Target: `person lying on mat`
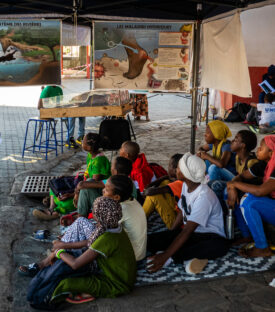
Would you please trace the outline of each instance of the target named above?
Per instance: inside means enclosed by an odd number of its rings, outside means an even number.
[[[184,182],[182,188],[181,198],[178,203],[180,211],[175,222],[180,225],[184,224],[184,228],[179,228],[175,230],[161,232],[148,235],[147,250],[153,253],[161,252],[147,259],[147,270],[150,272],[156,272],[173,260],[174,262],[183,264],[183,261],[193,259],[188,264],[188,273],[197,273],[201,271],[207,263],[207,259],[214,259],[225,255],[228,250],[228,244],[225,238],[223,215],[221,206],[217,197],[213,191],[205,183],[205,174],[206,166],[204,161],[198,157],[187,152],[180,160],[177,171],[177,178]]]
[[[173,225],[177,215],[177,209],[178,211],[177,202],[179,201],[183,182],[177,179],[176,170],[177,172],[178,163],[183,154],[174,154],[170,159],[168,167],[168,176],[162,177],[148,185],[150,186],[144,190],[143,195],[146,196],[143,206],[143,208],[147,217],[155,211],[158,213],[168,229],[171,229]]]
[[[87,178],[86,182],[80,181],[77,186],[74,193],[63,194],[62,196],[56,196],[50,189],[50,207],[42,211],[35,209],[33,213],[37,218],[44,220],[48,220],[55,219],[59,217],[59,213],[63,214],[67,214],[75,209],[73,201],[77,198],[80,190],[86,188],[92,187],[92,182],[90,186],[89,181],[98,181],[106,179],[110,176],[110,163],[107,157],[99,150],[100,146],[100,142],[99,135],[95,133],[86,134],[82,143],[82,147],[84,151],[88,152],[87,159],[87,168],[84,174],[85,178]],[[97,195],[100,196],[101,192]]]
[[[43,304],[53,304],[61,302],[65,300],[70,303],[74,304],[88,302],[100,297],[104,297],[113,298],[130,292],[134,285],[136,278],[136,261],[133,249],[130,241],[127,235],[119,223],[122,217],[122,208],[118,201],[107,197],[98,197],[94,203],[94,218],[96,222],[95,230],[90,237],[87,243],[87,250],[77,257],[69,253],[64,249],[58,249],[51,253],[51,261],[53,262],[59,258],[75,271],[89,264],[96,262],[98,268],[84,276],[64,278],[64,274],[61,278],[61,281],[56,285],[54,291],[50,289],[44,300]],[[35,293],[40,289],[31,287],[34,282],[38,281],[38,285],[42,285],[38,279],[43,278],[43,271],[49,269],[46,267],[31,281],[27,299],[32,303]]]
[[[232,136],[231,132],[227,125],[223,121],[215,120],[208,123],[205,133],[205,138],[206,144],[200,147],[199,151],[196,155],[205,161],[208,175],[210,181],[215,180],[230,181],[234,177],[236,173],[235,166],[235,154],[231,150],[230,146],[231,142],[227,139]],[[212,150],[212,156],[206,152]]]
[[[241,174],[238,179],[227,183],[228,197],[228,205],[236,208],[236,215],[238,225],[246,242],[252,241],[251,236],[252,236],[255,243],[255,247],[247,249],[248,248],[241,248],[239,252],[242,257],[267,257],[272,255],[264,232],[263,221],[273,225],[275,225],[275,149],[275,135],[269,135],[263,138],[257,152],[257,158],[260,161]],[[260,185],[254,185],[243,182],[242,179],[252,179],[256,177],[263,178],[263,183]],[[247,193],[242,199],[240,205],[235,205],[238,201],[238,190]],[[237,214],[237,210],[242,209]]]

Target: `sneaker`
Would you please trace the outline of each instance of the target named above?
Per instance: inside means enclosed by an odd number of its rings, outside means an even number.
[[[186,265],[185,266],[186,273],[191,274],[196,274],[201,273],[206,266],[208,262],[208,260],[206,259],[201,259],[193,258],[192,260],[188,261]]]
[[[83,142],[84,135],[80,136],[79,136],[75,142],[80,145],[82,145],[82,140]]]
[[[67,147],[71,147],[75,149],[77,149],[79,146],[76,142],[72,136],[69,141],[70,142],[67,141],[65,145]]]

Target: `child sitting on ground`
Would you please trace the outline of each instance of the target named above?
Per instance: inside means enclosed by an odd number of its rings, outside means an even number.
[[[94,217],[97,223],[94,231],[86,244],[88,248],[83,254],[77,257],[69,253],[64,249],[58,249],[51,253],[50,260],[60,259],[68,265],[74,272],[89,264],[93,264],[96,259],[97,268],[93,272],[81,277],[71,277],[65,278],[62,275],[62,279],[54,289],[49,290],[43,301],[43,307],[49,306],[53,307],[55,303],[65,300],[70,303],[76,304],[81,303],[88,302],[100,297],[106,297],[113,298],[119,295],[125,294],[130,292],[134,285],[136,277],[136,262],[132,246],[127,235],[118,222],[122,216],[122,209],[120,204],[116,201],[107,197],[98,197],[94,203]],[[40,276],[44,276],[43,271],[50,269],[46,267],[38,276],[33,279],[29,287],[28,300],[35,307],[33,304],[36,294],[40,289],[35,284],[41,285]]]
[[[275,226],[275,214],[274,210],[275,204],[275,135],[270,135],[262,139],[260,146],[257,150],[257,157],[259,161],[239,176],[239,179],[227,183],[228,199],[228,205],[231,207],[236,207],[236,214],[237,222],[243,236],[247,242],[251,241],[251,234],[255,243],[255,247],[249,249],[243,248],[240,249],[240,255],[244,257],[264,257],[272,255],[271,251],[268,246],[267,240],[264,232],[263,221],[264,221]],[[256,177],[263,178],[263,183],[260,185],[254,185],[242,182],[241,179],[245,179],[248,180]],[[237,190],[249,193],[248,196],[244,196],[240,205],[240,207],[235,205],[238,201],[238,195]],[[241,212],[237,212],[241,208]]]
[[[208,123],[205,133],[205,138],[206,144],[202,146],[197,154],[201,159],[205,160],[208,174],[210,181],[215,180],[230,181],[234,177],[236,173],[235,166],[235,154],[231,150],[230,146],[231,142],[226,139],[232,135],[230,130],[226,124],[219,120],[215,120]],[[211,150],[214,152],[212,156],[207,153],[207,152]]]
[[[178,163],[183,154],[176,154],[171,157],[169,162],[168,169],[168,177],[163,177],[151,183],[147,189],[146,188],[143,194],[146,196],[143,206],[143,208],[147,217],[155,211],[157,211],[168,229],[171,229],[173,225],[176,218],[177,212],[177,203],[180,198],[182,187],[182,181],[175,179],[177,178],[176,173]]]
[[[132,178],[138,191],[138,193],[142,194],[145,188],[152,182],[157,179],[156,178],[153,171],[150,167],[148,163],[144,153],[140,153],[140,149],[139,145],[135,142],[129,141],[125,141],[122,145],[119,151],[119,155],[128,159],[132,162],[131,180]],[[138,201],[143,203],[143,199],[138,195]]]
[[[76,189],[76,194],[74,199],[74,203],[77,208],[78,215],[87,218],[90,212],[93,205],[94,200],[102,194],[102,190],[105,186],[107,179],[100,181],[84,181],[79,183]],[[132,168],[132,164],[130,160],[124,157],[117,157],[112,161],[111,168],[111,175],[123,175],[130,176]],[[132,196],[137,199],[137,193],[134,183],[133,188]]]
[[[236,135],[231,144],[231,151],[236,154],[235,165],[236,171],[239,176],[242,172],[248,169],[256,163],[258,162],[255,153],[251,152],[256,148],[257,144],[257,136],[252,132],[248,130],[240,130]],[[224,196],[224,191],[226,188],[226,181],[216,180],[208,182],[208,184],[215,193],[219,199],[223,207],[225,207]],[[236,178],[235,176],[233,180]]]
[[[207,259],[215,259],[225,255],[228,250],[228,245],[225,237],[223,215],[221,206],[214,192],[205,184],[205,175],[206,165],[200,158],[187,152],[179,161],[177,172],[177,178],[184,182],[182,188],[181,198],[178,204],[180,211],[176,221],[179,225],[184,223],[184,227],[176,230],[155,233],[148,235],[148,251],[155,253],[162,250],[162,252],[153,256],[148,259],[147,271],[154,272],[159,270],[171,261],[171,256],[175,263],[183,264],[183,261],[193,259],[188,265],[187,270],[190,273],[197,273],[201,272],[207,263]]]
[[[131,194],[133,189],[133,183],[130,178],[124,175],[114,175],[109,178],[103,190],[103,196],[111,198],[119,202],[122,206],[122,218],[120,222],[122,226],[128,235],[133,246],[137,261],[145,258],[147,237],[147,223],[145,214],[140,204],[136,200],[131,198]],[[81,249],[86,247],[89,238],[95,230],[94,222],[83,217],[78,217],[68,228],[66,232],[61,239],[53,242],[53,249]],[[38,263],[33,263],[26,266],[19,266],[19,274],[27,276],[33,276],[41,269],[50,264],[50,256]]]
[[[94,133],[87,133],[82,142],[82,149],[88,152],[87,159],[87,168],[84,175],[87,179],[87,182],[92,180],[97,181],[101,180],[106,179],[110,176],[110,163],[106,156],[99,150],[100,146],[100,138],[98,134]],[[50,220],[55,219],[59,217],[59,213],[65,214],[71,211],[75,210],[73,200],[75,193],[64,194],[64,195],[57,197],[50,189],[50,208],[42,211],[37,209],[33,210],[33,215],[40,219],[45,220]],[[98,191],[98,195],[97,197],[101,195],[100,191]],[[85,187],[89,188],[88,183]],[[78,190],[78,185],[75,189]]]

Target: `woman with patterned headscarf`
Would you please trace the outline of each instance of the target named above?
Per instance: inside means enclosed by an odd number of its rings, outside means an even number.
[[[72,268],[76,270],[96,260],[99,269],[97,273],[89,276],[81,277],[66,278],[59,283],[54,292],[51,301],[60,300],[66,294],[66,301],[72,303],[82,303],[91,301],[98,297],[114,297],[127,293],[133,288],[136,276],[136,260],[132,246],[127,235],[118,223],[122,217],[122,209],[120,204],[116,201],[108,197],[100,197],[95,200],[93,215],[97,223],[95,229],[88,242],[88,250],[83,253],[80,257],[75,258],[63,249],[57,250],[55,253],[56,257],[61,259]]]
[[[232,143],[227,139],[232,136],[231,132],[227,125],[223,121],[215,120],[208,123],[205,133],[205,138],[206,144],[201,147],[197,155],[204,160],[205,160],[210,181],[215,180],[230,181],[234,177],[236,173],[235,164],[235,155],[231,151],[230,144]],[[212,150],[212,156],[206,152]]]
[[[248,242],[254,239],[255,247],[249,249],[245,248],[240,249],[240,255],[244,257],[263,257],[272,256],[272,253],[268,245],[263,226],[263,220],[269,224],[275,225],[275,135],[268,135],[262,140],[257,152],[257,157],[259,161],[242,174],[241,176],[245,181],[256,177],[263,178],[263,183],[260,185],[256,185],[245,183],[241,181],[236,181],[228,182],[229,202],[230,205],[234,205],[234,194],[238,190],[249,194],[243,197],[240,206],[244,218],[237,217],[238,226],[241,230],[243,236]]]

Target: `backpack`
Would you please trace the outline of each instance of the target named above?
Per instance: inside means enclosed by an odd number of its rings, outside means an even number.
[[[224,121],[229,122],[240,122],[245,120],[246,118],[246,116],[249,111],[251,107],[246,103],[235,102],[233,108],[226,110],[224,117]]]
[[[131,139],[130,126],[128,120],[122,119],[106,119],[101,122],[99,129],[100,143],[101,147],[106,150],[119,150],[123,142],[132,140]]]
[[[50,188],[56,197],[57,196],[62,195],[70,193],[74,193],[74,191],[76,187],[79,182],[85,180],[84,175],[80,175],[78,173],[76,177],[72,176],[64,176],[59,178],[55,178],[50,180],[49,185]]]
[[[163,176],[168,175],[167,171],[160,165],[156,163],[149,163],[149,167],[151,168],[155,175],[157,179]]]

